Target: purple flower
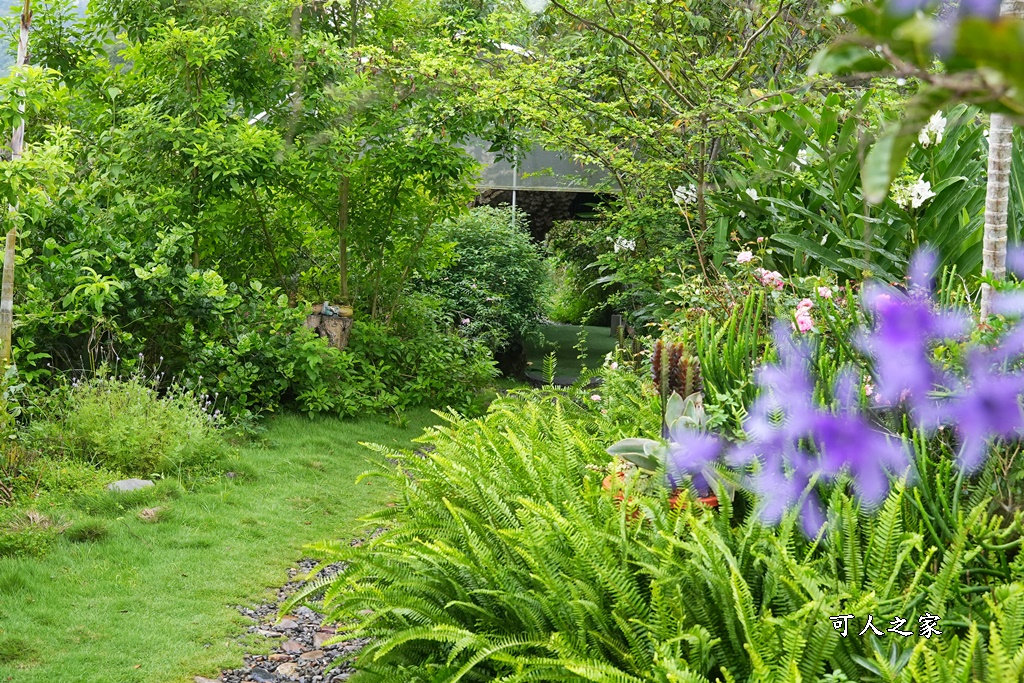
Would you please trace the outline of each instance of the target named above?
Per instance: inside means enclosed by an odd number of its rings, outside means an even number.
[[[932,364],[929,355],[929,347],[934,342],[962,335],[967,327],[968,317],[954,312],[937,310],[931,299],[931,274],[934,270],[935,256],[924,251],[911,261],[910,294],[904,295],[897,290],[873,285],[865,286],[865,301],[874,315],[874,329],[858,338],[858,345],[874,359],[877,379],[876,387],[879,398],[884,403],[895,404],[907,398],[915,409],[919,420],[930,423],[934,410],[928,395],[936,385],[947,385],[950,379]]]
[[[955,425],[961,441],[959,464],[967,472],[973,472],[983,463],[988,439],[992,437],[1012,438],[1024,428],[1024,418],[1017,398],[1024,392],[1024,376],[1018,373],[999,374],[992,371],[990,359],[976,351],[969,358],[970,377],[968,386],[957,393],[953,398],[939,406],[939,421]]]
[[[985,19],[991,21],[995,21],[1000,16],[1001,0],[960,0],[959,5],[959,17],[975,17]]]
[[[888,11],[895,16],[906,16],[918,11],[922,11],[928,8],[932,4],[932,0],[890,0],[886,6]]]
[[[846,472],[853,480],[861,502],[868,508],[884,501],[889,489],[888,472],[898,472],[907,468],[909,459],[904,449],[872,426],[857,410],[858,403],[857,378],[853,372],[843,372],[837,384],[836,411],[828,410],[814,403],[814,385],[810,370],[810,346],[796,342],[776,326],[776,343],[781,363],[760,369],[757,380],[762,392],[750,409],[743,429],[750,439],[730,454],[729,460],[732,465],[759,465],[758,471],[750,478],[750,486],[762,496],[760,516],[767,523],[776,523],[788,509],[799,507],[804,530],[813,537],[824,520],[814,493],[804,489],[813,481],[833,481]]]
[[[717,461],[723,450],[723,445],[720,439],[716,436],[687,429],[674,429],[671,435],[670,451],[667,467],[670,486],[674,488],[682,477],[687,475],[691,476],[694,487],[703,495],[709,491],[710,487],[707,480],[710,465]]]

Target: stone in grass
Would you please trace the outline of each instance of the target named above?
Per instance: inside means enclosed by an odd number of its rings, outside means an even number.
[[[124,492],[133,491],[144,488],[151,487],[155,485],[153,481],[134,478],[133,479],[119,480],[107,485],[107,489],[113,491]]]
[[[205,677],[199,676],[194,676],[194,683],[220,683],[220,679],[210,679]]]

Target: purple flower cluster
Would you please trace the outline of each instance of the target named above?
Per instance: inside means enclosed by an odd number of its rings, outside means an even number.
[[[940,22],[931,46],[933,51],[939,56],[946,57],[952,52],[959,23],[964,19],[975,18],[993,22],[1000,18],[1001,0],[887,0],[886,9],[891,15],[898,17],[907,17],[919,11],[926,12],[934,10]]]
[[[887,5],[889,12],[896,16],[907,16],[918,11],[925,11],[936,6],[941,15],[956,9],[959,17],[971,16],[993,20],[999,17],[1001,0],[943,0],[939,3],[934,0],[890,0]]]
[[[860,374],[849,368],[841,372],[828,405],[816,400],[809,341],[794,338],[779,324],[774,332],[778,363],[761,368],[756,377],[761,393],[750,409],[743,428],[748,440],[729,448],[716,436],[685,430],[675,430],[668,466],[671,479],[689,474],[698,488],[707,487],[713,463],[724,455],[729,466],[745,468],[745,485],[760,497],[760,517],[767,523],[777,523],[788,510],[798,509],[804,533],[814,538],[826,523],[824,509],[815,489],[818,483],[833,481],[845,473],[853,481],[859,500],[867,509],[879,505],[888,495],[891,475],[902,475],[910,466],[911,458],[901,439],[876,427],[860,409]],[[1006,360],[1024,351],[1024,326],[1016,325],[995,349],[969,348],[966,377],[959,378],[935,365],[931,351],[940,341],[961,337],[969,328],[969,317],[961,312],[941,308],[933,301],[931,279],[936,260],[930,253],[921,253],[912,262],[908,292],[872,284],[864,287],[864,302],[873,324],[854,340],[874,363],[876,395],[883,405],[906,407],[917,426],[929,433],[943,425],[953,425],[959,447],[959,464],[967,473],[982,465],[992,437],[1012,438],[1024,433],[1024,416],[1017,398],[1024,392],[1024,373],[1004,371]],[[1023,303],[1007,297],[1007,309],[1024,311]],[[1009,263],[1024,267],[1024,256],[1012,256]]]

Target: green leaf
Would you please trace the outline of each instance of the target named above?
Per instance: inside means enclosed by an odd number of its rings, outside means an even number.
[[[611,455],[624,457],[627,454],[641,454],[648,455],[654,452],[662,443],[651,439],[635,438],[627,438],[621,440],[610,446],[605,451]]]
[[[889,70],[892,68],[888,61],[871,51],[859,45],[848,44],[828,47],[818,52],[813,59],[808,69],[808,75],[830,74],[841,75],[853,73],[876,72]]]

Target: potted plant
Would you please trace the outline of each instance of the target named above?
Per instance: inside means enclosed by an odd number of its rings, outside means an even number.
[[[670,459],[672,448],[666,440],[676,430],[706,431],[706,421],[701,392],[693,392],[684,399],[674,391],[665,403],[663,423],[663,438],[659,440],[639,438],[622,439],[608,448],[607,452],[638,468],[641,472],[656,473],[667,472],[671,486],[670,503],[674,509],[685,507],[685,501],[680,499],[681,489],[671,472]],[[717,509],[719,501],[717,497],[710,489],[698,490],[698,502]],[[626,479],[626,472],[620,469],[605,477],[603,488],[610,490],[613,486],[615,476],[622,480]],[[616,495],[616,500],[622,500],[624,494],[620,491]]]

